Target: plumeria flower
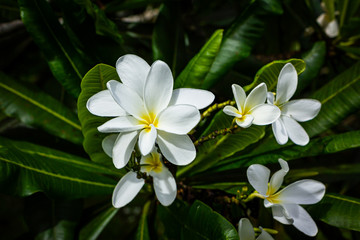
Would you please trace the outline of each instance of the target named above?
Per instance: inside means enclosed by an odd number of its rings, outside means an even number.
[[[322,27],[326,35],[331,38],[337,37],[339,34],[339,26],[337,21],[336,18],[332,19],[324,3],[322,2],[321,6],[325,12],[318,16],[318,17],[316,20],[318,24]],[[336,11],[335,14],[338,14]]]
[[[270,124],[276,120],[280,115],[280,110],[276,106],[265,104],[267,88],[265,83],[261,83],[250,92],[249,96],[246,97],[246,94],[242,87],[236,84],[232,84],[232,89],[237,107],[237,108],[229,105],[224,107],[223,112],[226,114],[235,117],[236,124],[241,127],[244,128],[250,127],[252,124],[257,125],[265,125]]]
[[[103,133],[120,132],[113,146],[112,153],[114,165],[119,169],[126,165],[137,141],[142,156],[150,153],[156,142],[164,156],[172,163],[178,165],[187,165],[195,158],[196,152],[194,145],[187,133],[196,126],[200,119],[199,109],[205,108],[214,100],[214,96],[210,91],[184,88],[173,90],[173,79],[171,71],[167,64],[161,61],[155,61],[151,67],[140,57],[133,55],[126,55],[119,58],[116,64],[116,69],[123,83],[111,79],[107,84],[108,89],[100,92],[91,97],[86,104],[88,109],[93,115],[108,117],[115,117],[97,128]],[[109,141],[105,137],[103,147]]]
[[[298,122],[302,122],[310,120],[316,117],[320,110],[321,104],[318,100],[312,99],[289,100],[294,94],[296,90],[298,82],[298,77],[296,69],[291,63],[287,63],[280,72],[278,79],[276,94],[276,99],[273,93],[269,92],[267,99],[268,103],[273,104],[279,107],[281,111],[281,116],[271,126],[277,142],[282,145],[287,143],[289,137],[295,144],[303,146],[309,142],[309,136],[303,128]]]
[[[304,208],[298,204],[313,204],[319,202],[323,197],[325,193],[325,186],[320,182],[313,180],[303,180],[297,181],[278,191],[283,183],[283,179],[289,170],[287,162],[279,158],[281,169],[274,173],[269,182],[270,170],[266,167],[262,165],[256,164],[251,165],[247,170],[247,176],[250,183],[258,193],[260,197],[264,199],[264,206],[268,208],[271,207],[274,219],[284,224],[291,224],[300,231],[309,236],[315,236],[318,230],[314,221]]]
[[[240,239],[241,240],[255,240],[255,234],[253,227],[249,220],[247,218],[243,218],[239,220],[238,232]],[[257,240],[273,240],[272,236],[260,227],[261,232],[259,236],[256,239]]]
[[[156,148],[148,155],[142,157],[140,161],[141,167],[140,171],[149,175],[153,177],[153,183],[156,196],[160,203],[165,206],[168,206],[175,200],[177,192],[176,182],[173,176],[168,169],[163,163],[161,157]],[[130,171],[122,177],[116,186],[113,192],[112,201],[114,208],[120,208],[126,205],[134,199],[137,194],[138,194],[145,183],[145,180],[137,177],[137,173],[133,171]]]

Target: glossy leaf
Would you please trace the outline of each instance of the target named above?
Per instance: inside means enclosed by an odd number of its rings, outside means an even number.
[[[136,233],[136,239],[139,240],[150,240],[150,236],[149,234],[147,217],[148,217],[151,201],[147,201],[149,202],[146,202],[143,208],[143,210],[139,223]]]
[[[262,164],[277,163],[278,159],[280,158],[288,160],[296,159],[333,153],[343,151],[348,149],[360,147],[360,131],[352,131],[346,133],[312,139],[306,146],[300,146],[292,144],[288,144],[277,149],[268,149],[268,151],[262,152],[251,152],[247,154],[238,155],[224,160],[218,164],[208,171],[221,171],[228,170],[250,166],[252,164]]]
[[[197,147],[198,150],[197,155],[193,163],[187,166],[181,168],[177,171],[178,176],[193,175],[200,172],[204,171],[224,159],[231,156],[237,152],[241,151],[251,144],[257,142],[265,135],[264,126],[252,126],[249,128],[244,129],[238,128],[233,134],[220,135],[215,138],[210,140],[203,143]],[[211,133],[211,132],[220,130],[231,126],[232,118],[226,115],[220,110],[215,116],[206,131],[201,136],[205,136]]]
[[[18,150],[18,148],[8,144],[6,140],[2,138],[0,152],[0,188],[5,192],[22,196],[27,196],[37,192],[44,192],[50,196],[72,198],[78,198],[99,195],[110,194],[115,186],[116,182],[106,177],[84,170],[82,164],[78,164],[70,159],[65,160],[61,158],[50,158],[41,155]]]
[[[79,96],[78,103],[78,113],[79,119],[81,123],[84,140],[83,145],[85,150],[89,155],[92,161],[104,164],[108,166],[112,166],[112,162],[111,158],[107,156],[104,152],[102,148],[102,141],[106,134],[98,132],[97,127],[106,122],[109,118],[102,117],[98,117],[93,115],[87,110],[86,105],[89,98],[95,94],[105,89],[106,89],[106,82],[110,80],[119,80],[117,73],[115,68],[108,65],[102,64],[98,64],[87,73],[83,79],[81,85],[82,90]]]
[[[75,97],[77,97],[80,92],[80,83],[83,76],[88,68],[79,54],[74,48],[51,8],[46,0],[19,0],[18,3],[19,3],[22,20],[35,42],[43,52],[50,68],[53,74],[56,78],[64,87],[67,91]]]
[[[319,219],[328,224],[336,227],[348,229],[358,231],[360,231],[360,223],[359,219],[360,209],[360,199],[355,198],[333,193],[329,193],[325,195],[322,201],[317,204],[309,209],[310,214],[315,218]]]
[[[119,210],[119,208],[115,208],[111,206],[104,211],[99,214],[81,229],[79,235],[79,239],[82,240],[96,240],[104,229],[109,223]]]
[[[0,106],[6,115],[17,118],[26,124],[43,129],[51,134],[77,144],[81,144],[83,140],[80,123],[75,113],[74,113],[58,101],[45,93],[34,87],[30,88],[24,85],[4,74],[0,72]]]
[[[175,88],[187,87],[188,88],[201,88],[201,87],[206,76],[210,69],[219,50],[223,35],[223,30],[221,29],[215,32],[205,44],[202,48],[199,53],[192,58],[185,68],[178,77],[175,82]]]
[[[269,91],[276,91],[276,86],[280,72],[283,67],[286,63],[290,63],[294,66],[297,71],[298,75],[302,73],[305,69],[305,63],[303,60],[299,59],[292,59],[288,60],[280,60],[274,61],[266,65],[259,70],[256,74],[254,81],[249,85],[244,87],[245,92],[255,87],[261,83],[266,83],[268,92]]]
[[[194,240],[201,239],[215,239],[222,240],[220,239],[232,240],[239,240],[238,234],[234,226],[218,213],[214,211],[208,206],[200,201],[196,200],[192,205],[189,210],[188,216],[186,222],[187,227],[182,229],[182,239],[190,239]]]
[[[326,45],[324,41],[320,41],[315,43],[313,47],[308,51],[310,52],[305,53],[302,57],[306,65],[306,69],[303,73],[299,75],[299,79],[298,86],[296,92],[297,93],[301,92],[311,81],[317,77],[324,63],[326,54]]]
[[[178,75],[181,68],[183,68],[186,63],[184,61],[185,43],[184,32],[181,21],[181,12],[182,4],[175,2],[167,2],[162,5],[154,27],[152,39],[152,44],[153,56],[154,60],[161,60],[167,63],[170,67],[172,71],[174,77]]]
[[[302,125],[310,136],[314,136],[336,125],[350,114],[360,109],[360,61],[336,77],[313,94],[312,98],[318,99],[322,105],[321,109],[317,117],[309,122],[306,122]]]
[[[219,52],[203,84],[202,88],[207,89],[211,87],[233,67],[239,61],[248,57],[256,43],[261,37],[265,29],[268,18],[276,14],[281,14],[282,10],[280,2],[276,0],[258,0],[252,2],[250,6],[244,10],[244,11],[226,32],[223,39]]]

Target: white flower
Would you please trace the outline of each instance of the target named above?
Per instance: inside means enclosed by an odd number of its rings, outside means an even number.
[[[210,92],[203,90],[181,88],[173,91],[173,79],[171,71],[165,62],[155,61],[151,67],[140,57],[133,55],[126,55],[119,58],[116,64],[117,71],[123,83],[113,80],[107,83],[108,90],[104,90],[91,97],[86,104],[88,109],[93,115],[108,117],[116,117],[99,126],[98,130],[105,133],[120,132],[112,149],[113,163],[119,169],[126,165],[137,141],[141,154],[146,156],[153,148],[156,141],[164,156],[172,163],[178,165],[187,165],[195,158],[196,152],[194,145],[187,133],[201,120],[199,110],[209,105],[214,99],[214,95]],[[105,137],[103,147],[109,149],[109,146],[105,146],[108,141]]]
[[[331,38],[337,37],[339,34],[339,28],[338,23],[335,17],[331,21],[331,16],[324,2],[323,3],[322,1],[321,6],[324,11],[321,15],[320,14],[316,20],[318,24],[322,27],[326,35]],[[337,15],[338,13],[337,11],[333,14]]]
[[[277,142],[281,145],[287,143],[289,137],[295,144],[303,146],[309,142],[309,136],[303,128],[298,122],[302,122],[310,120],[317,116],[321,108],[321,104],[318,100],[310,99],[293,100],[289,102],[289,100],[294,94],[296,90],[298,81],[298,76],[295,68],[291,63],[287,63],[282,69],[279,75],[278,80],[276,94],[276,100],[273,93],[269,92],[268,95],[268,102],[279,107],[281,111],[281,115],[279,119],[272,124],[272,129]]]
[[[315,236],[318,230],[316,225],[312,218],[300,204],[313,204],[319,202],[323,197],[325,193],[325,186],[320,182],[313,180],[303,180],[297,181],[278,191],[282,185],[283,179],[289,170],[287,162],[279,158],[279,162],[281,166],[280,170],[273,174],[269,183],[270,171],[267,167],[257,164],[251,165],[247,170],[247,176],[250,183],[254,188],[264,199],[264,204],[266,208],[271,207],[274,219],[284,224],[292,224],[300,231],[309,236]]]
[[[241,240],[255,240],[255,234],[253,227],[249,220],[247,218],[243,218],[239,220],[238,232],[240,239]],[[256,238],[258,240],[273,240],[273,239],[270,234],[265,231],[260,227],[261,231],[260,235]]]
[[[155,193],[159,201],[162,205],[167,206],[171,204],[175,200],[177,192],[176,182],[174,178],[170,172],[167,168],[163,163],[160,155],[155,147],[154,150],[149,154],[145,156],[142,156],[140,163],[142,165],[141,171],[148,174],[153,177],[153,181]],[[126,205],[134,199],[141,189],[145,183],[145,180],[137,178],[137,173],[131,171],[124,175],[121,179],[116,186],[113,192],[112,203],[115,208],[120,208]]]
[[[232,84],[232,89],[237,107],[230,106],[226,106],[222,111],[226,114],[235,117],[235,120],[238,126],[245,128],[250,127],[252,124],[257,125],[265,125],[270,124],[276,120],[280,115],[280,110],[275,106],[264,103],[266,99],[267,88],[265,83],[261,83],[251,91],[248,97],[246,97],[246,94],[242,87],[236,84]]]

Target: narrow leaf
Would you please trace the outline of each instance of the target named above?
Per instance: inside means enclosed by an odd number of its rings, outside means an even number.
[[[146,202],[143,208],[143,210],[139,223],[136,234],[136,239],[139,240],[150,240],[150,236],[149,234],[147,216],[148,216],[151,203],[151,201],[147,201],[149,202]]]

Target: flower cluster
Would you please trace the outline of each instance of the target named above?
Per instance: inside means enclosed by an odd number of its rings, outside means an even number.
[[[107,89],[92,96],[87,103],[88,110],[94,115],[113,118],[98,127],[98,131],[105,133],[115,133],[103,138],[102,145],[104,152],[113,159],[113,164],[119,169],[128,166],[129,171],[120,180],[114,189],[112,201],[114,207],[119,208],[124,206],[134,199],[147,181],[148,177],[152,178],[154,191],[160,203],[165,206],[169,205],[175,200],[177,193],[177,185],[174,177],[164,163],[165,160],[174,165],[188,165],[196,158],[196,151],[195,146],[188,134],[201,120],[200,110],[210,105],[214,101],[214,96],[211,92],[204,90],[182,88],[173,90],[173,79],[171,71],[167,64],[161,61],[156,61],[150,66],[142,59],[134,55],[126,55],[119,58],[116,64],[116,69],[121,81],[111,80],[106,84]],[[297,145],[306,145],[310,138],[298,122],[307,121],[314,118],[320,110],[321,104],[317,100],[305,99],[289,101],[296,91],[297,85],[297,72],[293,65],[289,63],[282,68],[278,78],[276,93],[268,93],[266,84],[262,83],[255,87],[247,97],[243,88],[236,84],[231,85],[237,107],[226,105],[222,112],[235,118],[233,123],[243,128],[247,128],[253,125],[265,125],[272,124],[272,128],[276,141],[280,144],[285,144],[289,138]],[[274,219],[284,224],[291,224],[301,231],[310,236],[314,236],[317,232],[316,224],[300,204],[312,204],[320,201],[324,195],[325,187],[322,183],[312,180],[306,180],[298,181],[278,191],[282,187],[283,179],[289,170],[286,160],[278,159],[282,168],[270,177],[270,170],[264,166],[257,164],[251,165],[247,171],[247,178],[256,191],[251,195],[263,198],[265,207],[272,209]],[[240,239],[255,239],[255,233],[249,220],[244,218],[239,221],[239,233]],[[260,227],[261,232],[257,239],[272,240],[272,236]],[[217,137],[214,133],[210,138]],[[134,154],[134,148],[139,155]]]

